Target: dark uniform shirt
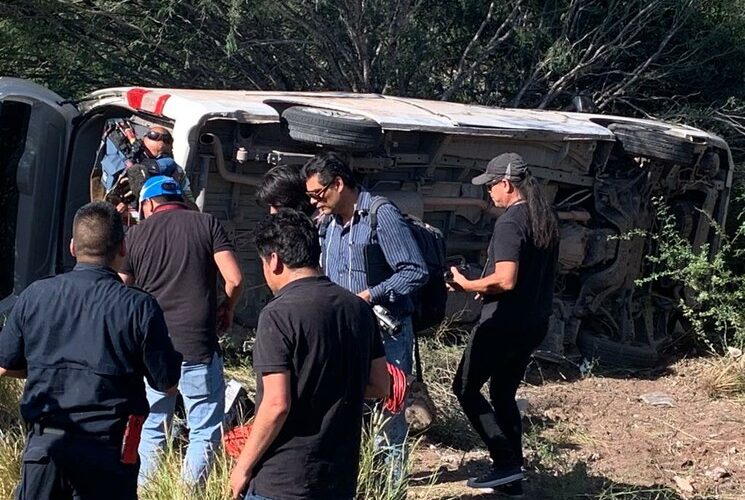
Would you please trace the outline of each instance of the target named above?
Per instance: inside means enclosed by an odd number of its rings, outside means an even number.
[[[112,269],[86,264],[77,264],[72,272],[38,281],[30,285],[20,296],[0,333],[0,366],[12,370],[27,369],[28,375],[21,403],[21,415],[28,422],[80,433],[115,436],[122,434],[128,415],[148,415],[149,407],[146,399],[143,377],[157,390],[163,391],[177,384],[180,375],[181,357],[172,346],[162,312],[154,298],[141,290],[126,287]]]

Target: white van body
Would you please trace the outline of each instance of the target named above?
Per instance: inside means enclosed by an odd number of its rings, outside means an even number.
[[[34,279],[71,269],[75,262],[67,251],[73,214],[90,199],[90,177],[106,119],[127,118],[144,125],[159,124],[173,131],[175,160],[187,171],[199,208],[217,216],[232,234],[248,287],[237,317],[241,324],[251,327],[268,295],[250,236],[253,226],[266,212],[255,203],[254,192],[264,172],[279,162],[299,165],[324,148],[343,150],[345,118],[352,117],[378,128],[379,134],[365,149],[349,142],[351,163],[368,189],[384,194],[405,210],[444,230],[450,256],[461,256],[479,273],[496,212],[481,188],[470,185],[470,179],[482,171],[490,158],[505,152],[518,152],[525,158],[557,209],[561,223],[562,244],[551,332],[543,348],[557,354],[574,345],[617,364],[650,365],[678,327],[675,298],[682,292],[678,284],[666,284],[641,290],[633,282],[647,271],[644,254],[654,251],[649,240],[639,236],[627,240],[611,238],[635,228],[654,229],[653,196],[667,200],[683,234],[698,248],[707,243],[713,252],[719,240],[707,217],[724,224],[734,168],[729,147],[720,137],[691,127],[618,116],[487,107],[380,95],[331,92],[262,92],[121,87],[96,91],[74,104],[35,83],[0,76],[0,179],[6,183],[0,202],[0,220],[4,234],[0,242],[0,314],[12,307],[16,296]],[[285,113],[290,108],[320,115],[323,124],[304,136]],[[448,307],[463,321],[472,321],[478,311],[478,302],[455,295]],[[296,141],[293,137],[318,137]]]

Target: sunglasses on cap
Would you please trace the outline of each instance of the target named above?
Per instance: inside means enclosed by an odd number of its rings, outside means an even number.
[[[170,133],[166,132],[163,133],[154,131],[150,131],[144,136],[147,138],[154,141],[161,141],[167,144],[171,144],[173,142],[173,138]]]

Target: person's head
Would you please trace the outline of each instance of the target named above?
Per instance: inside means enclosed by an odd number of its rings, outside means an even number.
[[[157,207],[163,204],[184,201],[182,189],[177,181],[170,177],[166,176],[154,176],[147,179],[143,185],[140,193],[139,202],[140,214],[142,218],[146,218],[150,217]]]
[[[73,235],[70,245],[70,253],[81,263],[87,263],[101,265],[118,269],[118,264],[125,255],[124,234],[123,224],[120,215],[112,205],[106,202],[100,201],[86,204],[75,213],[73,224]]]
[[[307,162],[303,168],[303,174],[306,180],[306,190],[312,204],[323,214],[338,213],[356,201],[358,195],[356,182],[349,164],[338,153],[328,152],[316,156]]]
[[[262,262],[263,273],[268,287],[275,293],[290,282],[299,277],[316,274],[320,258],[320,247],[317,230],[310,219],[306,215],[291,209],[280,209],[275,214],[270,214],[257,224],[254,238],[258,254]]]
[[[165,128],[161,126],[151,126],[143,138],[143,144],[151,157],[157,158],[165,154],[171,154],[173,147],[173,138],[170,132]]]
[[[523,200],[527,205],[532,236],[535,244],[540,248],[547,248],[558,243],[559,238],[558,221],[549,203],[545,198],[537,181],[532,175],[525,160],[518,153],[504,153],[490,160],[484,173],[472,178],[472,184],[485,186],[493,203],[498,207],[505,208]]]
[[[281,208],[289,208],[311,215],[314,210],[306,193],[306,182],[299,168],[288,165],[280,165],[271,169],[264,174],[261,185],[257,188],[256,197],[259,204],[269,208],[270,213],[275,213]]]

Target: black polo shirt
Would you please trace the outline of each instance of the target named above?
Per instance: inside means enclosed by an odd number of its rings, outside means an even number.
[[[253,486],[256,494],[278,500],[354,498],[356,488],[364,392],[368,382],[371,360],[384,357],[384,350],[371,308],[355,295],[323,277],[309,277],[294,281],[283,287],[260,314],[253,356],[253,365],[258,377],[256,405],[260,408],[263,392],[261,374],[289,371],[291,376],[291,405],[285,424],[255,468]]]
[[[481,320],[495,319],[504,325],[516,325],[547,320],[551,313],[555,273],[558,257],[558,245],[548,248],[538,248],[533,242],[527,203],[522,202],[509,206],[496,222],[488,250],[488,257],[485,275],[493,274],[495,264],[502,261],[518,262],[518,274],[515,289],[496,295],[484,295]]]
[[[22,292],[0,333],[0,366],[13,370],[27,369],[28,375],[21,403],[21,414],[27,422],[96,435],[121,435],[128,415],[147,415],[150,410],[146,399],[143,377],[156,389],[162,391],[177,384],[180,374],[181,357],[172,347],[162,312],[154,298],[141,290],[126,287],[112,269],[86,264],[77,264],[72,272],[35,282]]]
[[[218,220],[210,214],[189,210],[184,205],[175,203],[160,205],[152,215],[129,230],[126,236],[127,254],[121,272],[134,276],[135,284],[153,295],[163,309],[173,342],[177,350],[188,362],[208,363],[219,348],[216,326],[217,278],[218,271],[213,254],[227,250],[233,250],[233,246]]]

